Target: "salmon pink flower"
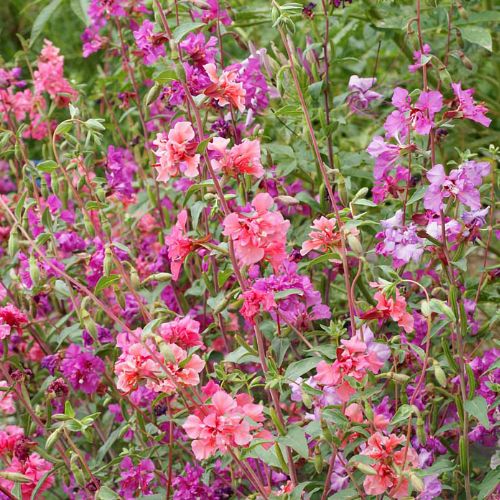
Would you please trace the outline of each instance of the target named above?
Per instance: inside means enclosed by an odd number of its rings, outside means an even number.
[[[226,216],[223,222],[224,229],[223,234],[230,237],[234,244],[236,255],[241,264],[248,265],[254,264],[264,259],[269,261],[276,270],[286,257],[286,234],[290,225],[279,212],[268,211],[274,203],[272,197],[266,193],[260,193],[254,198],[252,205],[256,211],[249,215],[233,213]]]
[[[208,97],[215,99],[219,105],[223,107],[229,104],[235,107],[242,113],[245,109],[245,98],[246,92],[243,87],[242,83],[237,81],[238,75],[236,71],[223,71],[221,77],[217,76],[216,67],[212,62],[203,66],[212,83],[204,90],[204,94]]]
[[[0,390],[0,412],[9,415],[14,414],[16,411],[14,403],[14,393],[3,390]],[[5,388],[9,387],[8,383],[4,380],[0,380],[0,388]]]
[[[170,178],[179,175],[182,171],[187,177],[192,178],[198,175],[198,167],[200,160],[200,155],[196,151],[198,144],[195,138],[195,133],[192,127],[191,123],[183,121],[175,124],[166,137],[163,133],[157,134],[157,137],[153,144],[158,147],[154,153],[159,159],[159,164],[154,165],[158,172],[157,180],[163,182],[167,182]]]
[[[181,318],[176,318],[172,321],[161,324],[158,328],[159,335],[168,343],[174,343],[184,349],[192,347],[204,346],[199,332],[200,328],[200,323],[197,321],[192,319],[188,316]]]
[[[220,389],[212,395],[211,404],[207,404],[196,410],[194,414],[189,416],[183,426],[188,436],[193,439],[192,448],[196,458],[202,460],[214,455],[217,451],[226,452],[228,448],[248,445],[254,437],[251,432],[261,428],[261,423],[264,419],[262,405],[253,404],[250,396],[242,394],[234,398]]]
[[[376,474],[367,476],[364,481],[363,485],[366,492],[370,495],[380,495],[386,493],[392,498],[398,499],[408,497],[409,481],[403,474],[419,466],[418,455],[410,445],[406,453],[404,448],[396,449],[405,442],[405,438],[392,434],[386,436],[379,432],[377,432],[369,438],[366,449],[360,453],[371,458],[376,462],[370,465],[375,469]]]
[[[342,346],[337,349],[337,358],[331,365],[322,360],[316,367],[317,373],[314,377],[314,381],[323,386],[333,387],[340,402],[347,402],[356,391],[345,377],[350,377],[360,382],[369,371],[377,373],[383,365],[384,361],[380,359],[375,351],[369,352],[366,344],[354,336],[352,339],[341,341]]]
[[[179,214],[176,224],[172,229],[169,235],[165,238],[165,242],[168,248],[168,256],[170,260],[170,265],[174,281],[178,279],[181,268],[185,259],[194,248],[194,243],[192,239],[187,236],[186,228],[187,218],[187,210],[182,210]]]
[[[251,288],[253,289],[246,290],[242,295],[243,301],[244,299],[243,305],[240,311],[243,317],[253,325],[255,316],[262,311],[269,312],[277,307],[274,297],[274,293],[269,291],[263,291]]]
[[[369,310],[361,315],[361,319],[375,319],[384,320],[391,319],[397,322],[399,326],[403,328],[407,334],[414,330],[414,319],[412,315],[408,313],[406,308],[407,306],[405,298],[400,295],[398,290],[396,288],[394,297],[387,298],[383,291],[379,291],[373,296],[377,301],[375,308]],[[372,287],[380,288],[379,283],[371,283]]]
[[[323,216],[313,221],[312,229],[307,240],[303,243],[301,251],[300,250],[301,255],[305,255],[313,250],[317,251],[326,252],[333,247],[337,247],[340,246],[341,237],[340,233],[336,230],[336,223],[335,219],[328,219]]]
[[[261,156],[260,142],[257,140],[245,140],[241,143],[233,146],[231,149],[226,149],[230,139],[215,137],[212,140],[207,149],[214,152],[216,157],[210,161],[215,171],[221,171],[225,174],[234,177],[240,174],[245,174],[252,175],[258,178],[264,176],[264,170],[260,160]]]

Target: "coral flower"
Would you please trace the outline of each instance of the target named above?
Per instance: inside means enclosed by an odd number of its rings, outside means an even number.
[[[165,242],[168,248],[168,254],[170,261],[170,265],[174,281],[178,279],[180,271],[185,259],[194,248],[194,241],[188,237],[186,232],[187,214],[187,210],[182,210],[179,214],[176,224],[172,229],[169,235],[165,238]]]
[[[230,237],[234,243],[236,255],[241,264],[249,265],[254,264],[264,259],[269,261],[276,270],[286,257],[285,245],[286,241],[286,234],[290,225],[289,221],[284,220],[281,213],[268,211],[273,203],[272,197],[266,193],[259,193],[252,202],[255,212],[250,215],[243,215],[235,213],[230,214],[223,220],[224,230],[223,234]]]
[[[195,133],[190,122],[182,122],[177,122],[174,127],[170,130],[166,138],[163,133],[157,134],[157,139],[152,143],[157,147],[155,154],[159,159],[159,164],[154,165],[158,172],[157,180],[163,182],[167,182],[170,178],[179,175],[182,171],[187,177],[192,178],[198,176],[198,167],[200,160],[200,155],[196,151],[198,144],[195,138]]]
[[[197,321],[192,319],[188,316],[181,318],[176,318],[172,321],[161,324],[158,328],[158,332],[163,339],[168,343],[175,343],[180,347],[186,349],[190,347],[204,346],[199,332],[200,328],[200,323]]]
[[[340,245],[341,237],[340,233],[336,229],[336,223],[335,219],[328,219],[322,216],[318,219],[314,220],[313,225],[310,227],[314,230],[309,233],[308,239],[303,243],[301,251],[300,250],[301,255],[305,255],[311,251],[314,250],[325,252],[329,249]]]
[[[27,316],[20,311],[12,304],[8,304],[8,305],[4,307],[0,307],[0,340],[8,337],[11,333],[12,329],[16,329],[16,330],[20,335],[22,332],[21,327],[28,322]]]
[[[229,104],[235,107],[242,113],[245,109],[245,98],[246,92],[241,82],[237,82],[238,73],[235,71],[223,71],[221,77],[217,76],[216,67],[212,62],[203,66],[209,77],[212,83],[204,91],[205,95],[214,99],[223,107]]]
[[[220,390],[212,394],[211,404],[204,406],[197,410],[194,415],[189,415],[183,427],[188,436],[193,439],[192,448],[196,458],[200,460],[205,459],[212,455],[217,451],[226,452],[229,447],[246,446],[253,440],[252,430],[259,429],[264,418],[262,412],[263,406],[252,403],[250,396],[243,394],[233,398],[224,391]]]
[[[230,149],[226,148],[230,139],[215,137],[208,146],[208,149],[216,153],[217,158],[212,160],[211,163],[215,171],[223,171],[225,174],[233,177],[239,174],[246,174],[261,178],[264,174],[264,170],[260,159],[261,155],[260,142],[257,140],[244,140],[241,144],[237,144]]]

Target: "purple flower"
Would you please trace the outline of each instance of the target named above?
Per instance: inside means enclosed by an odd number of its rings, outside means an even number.
[[[424,66],[428,62],[428,58],[424,57],[431,53],[431,47],[427,44],[423,44],[423,51],[418,50],[413,52],[414,64],[408,66],[409,72],[414,73],[420,68]]]
[[[372,196],[374,203],[378,204],[384,201],[389,194],[396,198],[397,198],[399,192],[404,188],[398,184],[401,182],[408,182],[410,173],[408,169],[398,166],[396,169],[394,176],[388,175],[387,174],[381,179],[377,181],[372,189]]]
[[[276,299],[277,309],[270,311],[272,318],[277,319],[276,311],[286,321],[294,325],[300,325],[316,319],[327,319],[331,317],[331,313],[328,307],[321,303],[321,294],[314,289],[310,279],[306,276],[299,275],[296,271],[297,267],[296,263],[292,262],[285,262],[282,267],[282,273],[278,275],[274,274],[268,277],[259,279],[251,287],[257,291],[274,293],[281,292],[291,292],[281,299]]]
[[[386,220],[380,221],[384,230],[376,235],[377,239],[383,240],[376,245],[376,253],[386,256],[392,256],[394,266],[399,267],[413,260],[415,262],[419,262],[424,250],[424,240],[417,236],[417,226],[412,223],[406,226],[403,220],[403,210],[398,210],[394,216]]]
[[[369,106],[370,102],[382,97],[379,93],[370,90],[376,82],[376,78],[361,78],[356,75],[351,75],[348,86],[350,93],[347,98],[347,102],[352,112],[357,113],[364,110]]]
[[[109,186],[114,192],[123,197],[130,199],[134,193],[133,183],[134,175],[138,171],[138,166],[135,161],[132,153],[128,149],[111,146],[108,147],[106,169],[106,176]]]
[[[57,354],[53,354],[55,355],[48,355],[43,358],[41,362],[42,367],[47,369],[52,376],[55,372],[58,368],[60,364],[61,360],[60,356]]]
[[[396,165],[396,164],[406,146],[386,142],[382,136],[375,136],[369,145],[366,150],[371,157],[375,158],[374,177],[376,181],[383,179]]]
[[[98,357],[93,355],[90,351],[83,351],[81,347],[76,344],[71,344],[67,349],[65,353],[65,357],[61,364],[60,369],[61,373],[68,379],[76,390],[80,389],[87,394],[91,394],[95,393],[101,380],[101,376],[105,370],[104,362]]]
[[[427,178],[431,183],[424,197],[424,207],[437,213],[444,208],[444,199],[450,197],[455,198],[472,209],[477,210],[481,208],[480,199],[480,194],[477,188],[482,182],[482,178],[489,174],[490,166],[489,162],[484,162],[466,161],[457,169],[452,170],[449,175],[446,175],[443,165],[437,164],[427,172]]]
[[[205,471],[201,466],[186,464],[183,475],[180,475],[175,478],[173,482],[174,491],[173,500],[204,499],[209,499],[213,498],[213,490],[201,480]]]
[[[102,49],[104,46],[107,40],[105,37],[100,36],[98,27],[97,30],[94,26],[90,26],[84,30],[80,37],[82,41],[82,53],[84,58],[88,57],[92,54]]]
[[[156,485],[152,484],[154,477],[154,463],[149,459],[142,459],[137,466],[134,466],[132,459],[127,456],[122,461],[120,464],[121,473],[120,488],[120,495],[124,497],[125,500],[127,500],[152,494],[152,489]]]
[[[160,57],[164,57],[166,53],[164,43],[168,40],[162,33],[154,33],[154,24],[146,18],[139,28],[135,31],[133,33],[135,39],[138,47],[141,50],[144,64],[150,66]]]
[[[228,11],[224,9],[220,9],[218,0],[207,0],[203,3],[205,3],[207,7],[203,6],[201,13],[195,12],[193,14],[194,19],[199,19],[203,22],[207,24],[214,20],[217,20],[224,25],[228,26],[233,23],[229,16]]]
[[[423,477],[424,486],[424,490],[417,496],[417,500],[431,500],[435,498],[440,496],[442,489],[441,483],[438,478],[438,475],[431,475]]]
[[[217,46],[217,38],[212,36],[207,42],[203,33],[190,33],[185,40],[180,43],[180,47],[189,57],[193,64],[201,68],[206,64],[215,63],[215,57],[218,51]]]
[[[486,217],[491,207],[485,207],[487,208],[462,213],[462,219],[467,226],[469,227],[482,228],[486,223]]]
[[[9,167],[9,163],[3,160],[0,160],[0,194],[7,194],[16,190],[16,185],[10,177],[9,172],[10,168]],[[1,84],[1,72],[0,74],[0,86]]]
[[[74,252],[82,251],[86,249],[86,244],[83,238],[74,231],[66,231],[62,232],[59,232],[55,234],[59,247],[62,251],[70,254]]]
[[[461,82],[451,84],[452,88],[458,102],[458,111],[464,117],[481,124],[488,128],[492,120],[484,115],[489,110],[483,103],[475,104],[473,97],[475,90],[471,89],[463,90],[461,87]]]
[[[428,135],[434,124],[434,115],[441,110],[443,104],[441,93],[437,91],[421,92],[417,102],[412,106],[408,90],[398,87],[394,91],[392,102],[397,109],[388,116],[384,125],[386,132],[386,137],[397,137],[402,140],[407,137],[411,127],[418,135]]]

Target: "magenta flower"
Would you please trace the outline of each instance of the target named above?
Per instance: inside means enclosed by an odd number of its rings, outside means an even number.
[[[206,64],[215,63],[215,57],[218,51],[217,46],[217,37],[211,36],[207,42],[203,33],[190,33],[179,45],[182,50],[188,54],[189,58],[193,64],[201,68]]]
[[[154,32],[154,24],[146,18],[139,29],[133,32],[134,37],[138,47],[141,51],[144,64],[148,66],[154,64],[159,57],[164,57],[166,53],[164,43],[168,40],[163,34]]]
[[[386,132],[386,137],[395,137],[402,140],[406,138],[412,128],[418,135],[428,135],[434,124],[434,117],[441,109],[443,104],[441,92],[435,91],[422,92],[417,101],[412,107],[411,103],[411,99],[407,90],[399,87],[394,90],[392,102],[397,109],[388,116],[384,125]]]
[[[427,178],[431,183],[424,197],[424,207],[437,213],[444,208],[444,199],[450,197],[458,199],[459,201],[473,210],[481,209],[480,194],[477,188],[482,182],[482,178],[489,174],[490,168],[490,164],[486,162],[467,161],[461,165],[458,169],[453,169],[448,176],[446,174],[443,165],[439,164],[435,165],[432,169],[427,172]]]
[[[461,114],[464,117],[481,124],[488,128],[492,120],[485,116],[485,113],[488,112],[488,108],[482,103],[476,104],[473,99],[474,89],[469,89],[463,90],[461,87],[461,82],[451,84],[452,88],[458,102],[458,107],[457,112]]]
[[[413,55],[414,63],[408,66],[409,72],[414,73],[426,64],[427,64],[429,58],[424,57],[429,55],[431,51],[430,45],[424,43],[422,52],[421,50],[414,51]]]
[[[152,494],[152,489],[155,486],[153,482],[155,469],[154,464],[150,459],[142,459],[137,466],[134,466],[131,458],[127,456],[120,463],[121,474],[120,489],[120,495],[124,497],[125,500],[130,500],[138,497],[146,496]]]
[[[98,357],[94,355],[89,351],[84,351],[78,344],[71,344],[66,351],[64,360],[61,362],[60,370],[63,374],[71,383],[75,390],[81,390],[87,394],[92,394],[96,392],[101,381],[101,377],[105,370],[104,362]]]

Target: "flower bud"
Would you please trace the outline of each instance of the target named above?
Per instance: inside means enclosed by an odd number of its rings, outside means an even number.
[[[437,361],[434,361],[434,365],[433,365],[435,377],[441,387],[445,388],[447,385],[447,378],[445,373]]]
[[[409,477],[412,485],[417,492],[422,492],[425,488],[423,480],[415,474],[414,473],[410,473]]]
[[[350,247],[357,256],[362,256],[363,254],[363,249],[361,244],[358,238],[352,234],[348,234],[347,239],[347,241]]]

